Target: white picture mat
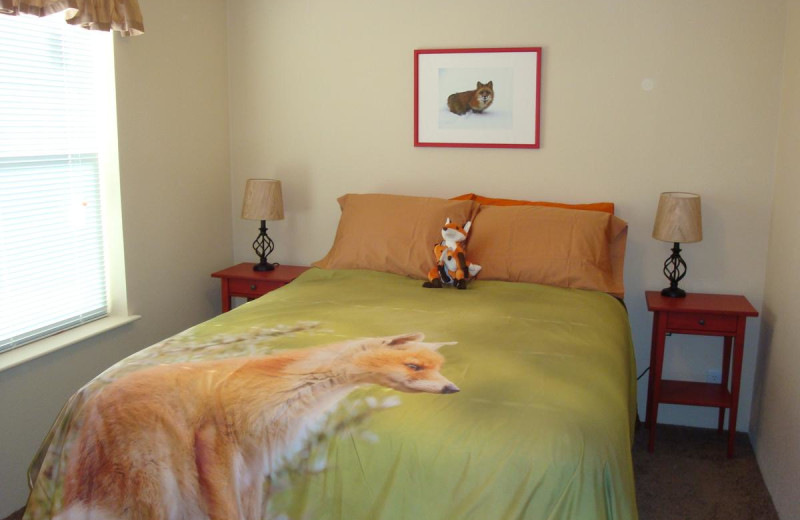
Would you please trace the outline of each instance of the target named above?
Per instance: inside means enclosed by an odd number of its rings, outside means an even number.
[[[418,142],[423,143],[442,143],[536,145],[536,123],[539,52],[418,53]],[[450,113],[447,104],[447,97],[451,94],[475,89],[478,81],[484,83],[493,82],[495,97],[494,103],[481,114],[471,113],[460,116]]]

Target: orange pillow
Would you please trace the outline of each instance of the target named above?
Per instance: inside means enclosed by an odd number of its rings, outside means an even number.
[[[470,261],[483,266],[478,279],[536,283],[564,287],[603,291],[618,297],[624,297],[623,270],[627,225],[624,221],[606,212],[586,211],[533,205],[501,206],[485,205],[480,207],[471,227],[467,250]]]
[[[329,269],[366,269],[394,273],[427,280],[427,273],[434,264],[433,246],[441,241],[441,229],[447,218],[462,225],[473,218],[478,205],[472,201],[459,201],[427,197],[418,197],[382,194],[347,194],[338,199],[342,213],[332,247],[326,256],[311,265]]]
[[[604,202],[581,204],[571,204],[552,202],[534,201],[494,198],[484,197],[473,193],[469,193],[450,199],[453,200],[473,200],[483,205],[504,206],[529,205],[539,206],[556,207],[567,209],[574,209],[606,212],[613,215],[615,210],[614,203]]]

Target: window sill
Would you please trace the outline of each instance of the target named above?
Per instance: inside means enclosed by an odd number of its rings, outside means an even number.
[[[137,315],[125,316],[109,316],[31,343],[0,354],[0,372],[73,344],[82,341],[132,322],[137,320],[141,317]]]

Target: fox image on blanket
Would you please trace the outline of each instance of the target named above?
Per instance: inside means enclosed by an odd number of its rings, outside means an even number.
[[[68,461],[60,520],[260,519],[265,479],[301,448],[307,436],[345,396],[360,385],[373,384],[404,392],[455,393],[460,389],[439,372],[445,358],[437,350],[448,343],[426,343],[421,332],[397,336],[351,340],[324,346],[284,351],[267,356],[158,366],[139,370],[114,381],[89,398],[83,409],[83,423]]]

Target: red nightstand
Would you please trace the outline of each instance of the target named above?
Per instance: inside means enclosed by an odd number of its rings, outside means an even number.
[[[650,430],[648,450],[654,452],[655,434],[659,403],[719,407],[718,431],[722,433],[726,407],[730,409],[729,418],[728,457],[733,457],[739,396],[746,318],[758,316],[758,312],[743,295],[689,294],[684,298],[671,298],[662,296],[658,291],[645,291],[648,310],[654,313],[653,321],[646,422]],[[665,344],[665,336],[671,333],[697,335],[723,336],[722,380],[721,384],[668,380],[662,380],[662,373]]]
[[[232,267],[216,272],[210,275],[221,279],[222,313],[231,310],[231,297],[243,297],[251,300],[283,286],[292,281],[309,268],[304,266],[279,265],[272,271],[266,271],[258,272],[253,270],[254,263],[241,263]]]

